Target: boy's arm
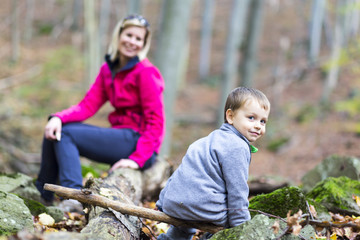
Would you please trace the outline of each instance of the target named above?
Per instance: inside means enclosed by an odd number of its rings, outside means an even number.
[[[242,145],[240,149],[233,149],[233,151],[229,151],[226,157],[226,161],[224,161],[222,166],[224,178],[225,181],[227,194],[228,216],[230,227],[236,226],[250,219],[250,215],[248,209],[249,201],[248,203],[249,188],[247,183],[248,177],[249,163],[250,155],[248,147],[246,148]]]

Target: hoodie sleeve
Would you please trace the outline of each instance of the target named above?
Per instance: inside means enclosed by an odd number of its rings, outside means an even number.
[[[237,139],[228,148],[224,154],[223,158],[222,167],[227,194],[228,218],[230,227],[237,226],[246,221],[250,219],[250,215],[248,209],[249,201],[248,203],[249,188],[247,183],[248,179],[248,175],[250,160],[250,155],[249,148],[245,142],[241,138],[236,137]]]

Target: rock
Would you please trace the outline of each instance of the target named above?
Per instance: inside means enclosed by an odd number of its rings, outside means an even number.
[[[46,207],[47,211],[48,214],[53,217],[56,223],[61,221],[64,220],[64,212],[62,211],[58,208],[54,206],[48,206],[50,207]]]
[[[305,174],[302,178],[302,182],[303,186],[302,188],[305,193],[309,192],[317,183],[329,177],[335,177],[346,176],[352,179],[356,180],[360,180],[360,160],[354,157],[343,157],[334,155],[325,159],[313,169]]]
[[[24,229],[31,231],[33,231],[33,223],[32,216],[29,210],[21,198],[11,193],[0,191],[0,235],[10,235]]]
[[[2,191],[16,194],[24,198],[35,200],[40,202],[41,200],[40,194],[36,188],[31,177],[28,176],[20,173],[8,174],[0,173],[0,191]]]
[[[306,199],[300,188],[296,187],[287,187],[276,190],[271,193],[258,195],[252,198],[249,202],[249,209],[257,210],[277,216],[282,217],[286,217],[288,213],[291,209],[292,213],[296,213],[300,208],[304,214],[307,210]],[[252,217],[259,213],[253,211],[249,211]]]
[[[22,196],[18,196],[23,199],[24,203],[28,208],[33,216],[37,216],[42,213],[48,213],[48,211],[46,207],[41,203],[37,201],[31,199],[23,198]]]
[[[42,237],[41,239],[46,240],[62,240],[66,239],[77,240],[102,240],[104,239],[100,236],[88,234],[73,232],[54,232],[52,233],[45,233]]]
[[[353,199],[353,195],[360,196],[360,182],[356,180],[351,179],[345,176],[337,178],[330,177],[318,183],[306,196],[323,205],[330,211],[334,213],[338,213],[348,215],[355,215],[360,216],[360,207],[357,205],[355,200]]]
[[[266,240],[275,239],[282,234],[283,231],[286,227],[286,223],[279,221],[281,230],[276,234],[274,232],[272,228],[275,222],[280,220],[272,219],[264,215],[259,214],[249,221],[242,224],[236,227],[224,230],[214,234],[211,240],[247,240],[251,239]],[[306,226],[301,230],[300,235],[305,239],[311,239],[315,237],[315,232],[312,226]],[[301,239],[301,237],[290,234],[288,234],[280,238],[287,240],[292,240]]]

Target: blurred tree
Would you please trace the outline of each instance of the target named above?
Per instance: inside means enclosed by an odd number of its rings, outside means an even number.
[[[99,37],[101,45],[100,48],[100,58],[102,58],[105,54],[108,42],[108,33],[110,14],[111,4],[111,0],[103,0],[101,1],[100,12],[99,33]]]
[[[35,7],[34,0],[27,0],[26,5],[25,25],[24,36],[26,42],[27,42],[31,41],[33,33],[33,29],[34,11]]]
[[[263,19],[264,5],[265,1],[261,0],[253,0],[250,5],[249,12],[249,19],[246,34],[246,38],[244,42],[242,62],[240,68],[241,78],[239,84],[240,85],[251,87],[253,84],[253,78],[255,71],[257,63],[257,55],[259,43],[261,36],[262,29],[263,23]]]
[[[100,45],[98,32],[98,28],[96,22],[96,17],[95,0],[84,0],[85,33],[86,51],[85,56],[86,67],[85,82],[84,87],[87,88],[94,80],[100,67],[100,56],[99,58],[100,50],[99,52]]]
[[[239,48],[243,39],[243,34],[245,26],[246,21],[245,21],[249,4],[249,0],[233,0],[232,5],[232,10],[229,21],[229,29],[227,37],[225,53],[224,65],[223,69],[222,86],[220,98],[220,104],[218,110],[218,114],[217,119],[218,125],[222,125],[224,118],[224,108],[227,97],[229,93],[235,85],[237,71],[235,70],[238,65],[238,58]]]
[[[312,13],[310,25],[309,42],[309,62],[311,65],[315,63],[318,59],[319,51],[320,51],[321,39],[323,22],[325,9],[326,7],[326,1],[324,0],[313,0],[312,9]]]
[[[11,28],[12,50],[12,54],[11,59],[13,62],[17,62],[19,58],[20,52],[20,33],[18,16],[19,12],[18,7],[18,0],[14,0],[12,1],[11,10]]]
[[[212,29],[212,25],[214,13],[214,0],[203,0],[204,2],[204,6],[202,23],[201,34],[200,50],[199,63],[199,78],[201,81],[205,81],[209,75],[210,62],[211,56],[211,51]]]
[[[80,17],[82,9],[82,0],[74,0],[73,5],[73,22],[71,26],[71,29],[74,31],[78,30],[80,25]]]
[[[182,68],[181,57],[186,46],[188,34],[188,25],[191,13],[192,0],[165,0],[163,3],[163,14],[161,26],[161,33],[158,37],[158,46],[162,46],[156,49],[155,58],[155,64],[160,69],[165,81],[165,90],[164,94],[165,102],[166,124],[166,133],[164,142],[162,148],[161,153],[167,155],[170,153],[172,129],[174,120],[173,114],[173,110],[177,92],[177,84],[182,75]]]
[[[322,94],[322,98],[321,100],[323,104],[328,103],[330,95],[337,84],[340,67],[340,63],[341,51],[343,46],[344,40],[344,23],[346,12],[344,6],[346,6],[346,0],[337,0],[335,11],[336,11],[336,17],[335,21],[333,43],[332,47],[329,67],[327,76],[323,90]]]
[[[128,10],[128,14],[141,14],[142,10],[141,12],[141,0],[127,0]]]

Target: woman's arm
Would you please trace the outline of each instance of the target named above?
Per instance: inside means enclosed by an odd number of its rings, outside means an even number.
[[[143,108],[143,116],[145,119],[145,126],[144,131],[141,135],[137,143],[136,150],[128,158],[136,162],[139,166],[141,168],[149,158],[153,155],[154,151],[157,151],[163,139],[165,125],[165,115],[163,98],[164,82],[160,72],[154,67],[152,68],[148,68],[142,71],[139,80],[139,94],[142,110]]]

